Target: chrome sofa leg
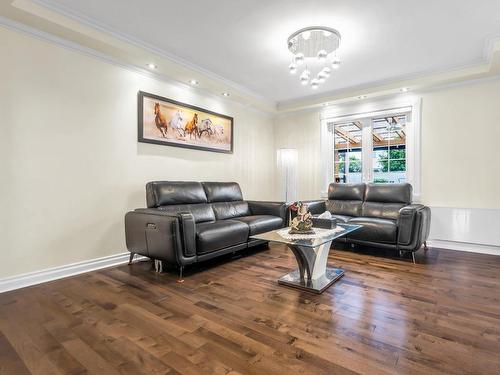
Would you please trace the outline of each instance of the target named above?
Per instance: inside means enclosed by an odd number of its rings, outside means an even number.
[[[131,252],[129,257],[129,261],[128,263],[129,265],[132,264],[133,260],[135,256],[135,253]]]
[[[414,264],[416,264],[415,257],[415,252],[414,251],[410,252],[412,253],[412,259]]]
[[[425,240],[423,244],[424,244],[424,251],[427,251],[428,250],[427,243]]]
[[[184,281],[183,276],[184,266],[180,266],[179,269],[179,277],[177,281],[179,283],[183,283]]]
[[[160,260],[155,259],[154,261],[155,271],[155,272],[160,273],[163,271],[162,266],[162,261]]]

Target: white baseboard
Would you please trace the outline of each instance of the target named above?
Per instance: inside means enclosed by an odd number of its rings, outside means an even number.
[[[469,252],[485,254],[496,255],[500,255],[500,246],[480,245],[482,244],[469,243],[441,240],[428,240],[427,243],[429,247],[433,247],[438,248],[452,250]]]
[[[52,268],[6,278],[0,280],[0,293],[22,288],[72,276],[92,271],[124,264],[128,262],[130,253],[127,252],[114,255]],[[500,246],[492,246],[461,242],[434,239],[427,241],[429,247],[486,254],[500,255]],[[136,255],[135,260],[143,260],[148,258]]]
[[[10,277],[6,278],[0,279],[0,293],[59,279],[84,273],[105,268],[123,264],[128,262],[130,253],[128,252],[118,254],[61,266]],[[136,255],[135,260],[148,259]]]

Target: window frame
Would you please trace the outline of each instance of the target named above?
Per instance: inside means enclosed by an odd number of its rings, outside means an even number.
[[[406,124],[406,181],[413,185],[413,201],[419,201],[421,192],[421,99],[416,97],[396,99],[328,108],[322,111],[320,118],[321,166],[320,171],[322,184],[321,197],[326,197],[328,186],[334,180],[333,171],[333,153],[334,141],[333,124],[352,121],[361,121],[363,125],[362,132],[363,151],[362,158],[363,182],[372,182],[374,176],[371,156],[373,151],[373,145],[371,131],[371,122],[373,118],[394,115],[404,113],[410,113],[410,119]]]

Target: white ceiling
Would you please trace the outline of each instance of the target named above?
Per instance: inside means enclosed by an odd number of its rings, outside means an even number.
[[[233,0],[204,1],[198,0],[37,0],[107,30],[155,48],[178,59],[183,60],[237,83],[273,102],[284,102],[322,93],[336,92],[393,80],[473,65],[484,61],[485,44],[492,38],[500,36],[500,0],[422,0],[418,1],[398,0]],[[309,25],[323,25],[338,29],[342,35],[340,54],[343,62],[341,69],[317,90],[301,86],[297,76],[291,76],[287,69],[291,57],[286,45],[287,36],[296,30]]]

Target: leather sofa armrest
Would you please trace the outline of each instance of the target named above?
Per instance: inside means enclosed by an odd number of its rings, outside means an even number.
[[[156,209],[138,209],[128,212],[125,216],[125,227],[127,248],[131,252],[143,255],[154,259],[163,260],[169,263],[176,263],[180,265],[184,265],[192,263],[196,261],[196,257],[195,236],[196,230],[194,218],[192,214],[188,212],[183,212],[176,214],[166,213]]]
[[[398,245],[404,249],[417,250],[428,237],[430,225],[430,208],[421,204],[411,204],[400,209],[397,223],[398,227]]]
[[[311,200],[307,201],[300,201],[303,203],[307,204],[309,212],[314,215],[315,214],[321,214],[325,212],[326,210],[326,205],[325,200]]]
[[[196,225],[194,217],[190,212],[179,212],[178,215],[181,225],[181,231],[183,247],[184,254],[187,256],[196,256]]]
[[[287,210],[287,205],[283,202],[259,201],[247,201],[250,210],[253,215],[269,215],[281,217],[286,222]]]

